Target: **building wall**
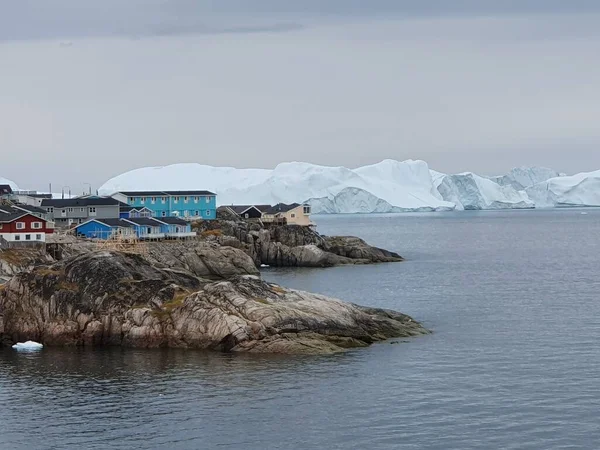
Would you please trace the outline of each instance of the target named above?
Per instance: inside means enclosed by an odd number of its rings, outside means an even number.
[[[301,205],[283,214],[286,219],[288,224],[292,225],[307,226],[311,225],[310,216],[304,213],[304,207],[305,206]]]
[[[113,234],[113,228],[103,223],[91,221],[77,227],[77,234],[82,235],[88,238],[93,239],[107,239]]]
[[[6,223],[0,224],[0,235],[7,241],[11,242],[15,241],[30,242],[32,241],[45,242],[46,234],[51,234],[54,230],[43,220],[30,214],[28,214],[18,219],[17,219],[10,223]],[[19,223],[23,224],[22,228],[18,228],[22,225],[16,225]],[[41,228],[33,228],[38,226]]]
[[[208,220],[216,219],[216,196],[136,196],[124,198],[123,194],[115,194],[113,198],[138,208],[145,207],[153,211],[154,217],[171,217],[175,216],[183,218],[200,218]]]
[[[82,223],[92,218],[97,218],[101,219],[108,218],[119,218],[119,205],[100,205],[96,206],[57,207],[43,207],[48,211],[47,217],[50,220],[56,221],[57,226],[67,226],[70,219],[73,224]],[[51,208],[51,212],[47,210]]]

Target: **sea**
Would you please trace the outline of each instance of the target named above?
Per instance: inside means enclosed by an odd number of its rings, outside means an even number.
[[[18,353],[9,348],[0,350],[0,449],[429,449],[434,450],[503,449],[600,449],[600,210],[591,209],[465,212],[381,215],[314,216],[320,232],[327,235],[357,235],[372,244],[398,252],[407,259],[401,263],[319,269],[264,269],[263,278],[290,287],[324,294],[365,305],[395,309],[411,315],[432,331],[431,335],[407,339],[393,339],[364,348],[327,356],[290,356],[223,354],[192,350],[72,349],[47,348],[35,353]]]

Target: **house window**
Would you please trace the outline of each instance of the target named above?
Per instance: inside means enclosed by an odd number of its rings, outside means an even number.
[[[152,197],[151,199],[151,203],[154,204],[156,203],[156,197]]]
[[[30,234],[26,234],[25,236],[25,240],[31,240],[31,236]]]
[[[141,204],[144,204],[146,199],[145,197],[141,197]]]
[[[248,213],[244,213],[246,214],[244,215],[247,220],[249,218],[249,214]]]
[[[304,206],[303,209],[304,214],[307,215],[311,213],[311,207],[309,206]]]
[[[164,204],[166,203],[166,197],[162,197],[161,199],[161,203]]]
[[[205,197],[205,201],[206,203],[210,203],[210,197],[206,196],[208,197]]]
[[[54,208],[52,207],[48,207],[47,210],[48,213],[52,213],[54,212]]]
[[[211,212],[210,210],[206,210],[205,212],[205,216],[210,216]]]
[[[91,216],[95,216],[96,214],[96,207],[89,207],[89,215]]]
[[[174,203],[178,203],[179,199],[180,198],[176,196],[176,197],[173,198]]]
[[[188,210],[184,210],[184,215],[185,217],[189,217],[189,212]]]
[[[80,207],[80,212],[85,212],[85,208],[83,206],[81,209]]]
[[[61,211],[61,215],[62,217],[66,217],[67,211],[66,209],[62,209]]]
[[[42,240],[42,235],[40,234],[36,234],[36,240]]]
[[[17,222],[16,225],[16,229],[25,229],[25,223],[23,222]]]
[[[194,211],[194,216],[199,216],[199,211],[197,210]]]
[[[194,198],[194,203],[198,203],[199,199],[197,196],[195,197]]]
[[[147,234],[152,234],[152,229],[151,227],[147,227]]]
[[[15,235],[14,238],[15,241],[19,241],[21,240],[21,236],[19,235]]]
[[[291,213],[291,218],[295,218],[295,216],[296,218],[295,213]]]
[[[162,211],[161,213],[161,217],[166,217],[166,211]]]
[[[42,223],[40,222],[33,222],[32,224],[32,228],[35,229],[41,229],[42,227]]]
[[[186,195],[184,198],[184,203],[188,203],[188,198]]]
[[[136,198],[132,197],[129,199],[129,203],[133,205],[135,203],[135,199]]]
[[[68,212],[71,213],[74,211],[74,208],[68,208]]]

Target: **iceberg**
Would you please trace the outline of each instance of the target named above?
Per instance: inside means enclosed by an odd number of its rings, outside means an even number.
[[[19,189],[17,185],[12,181],[6,178],[4,178],[0,176],[0,185],[7,184],[10,186],[13,191],[14,191]]]
[[[32,341],[27,341],[23,343],[18,343],[12,346],[13,349],[21,351],[28,351],[41,350],[44,346],[40,343],[39,343]]]
[[[487,177],[468,172],[457,174],[446,174],[430,169],[426,162],[419,160],[396,161],[388,159],[378,163],[353,169],[342,167],[330,167],[301,162],[280,163],[273,169],[238,169],[230,167],[214,167],[195,163],[141,168],[124,173],[109,180],[99,190],[101,195],[110,195],[119,191],[207,189],[216,193],[218,205],[239,204],[269,204],[303,202],[310,204],[314,213],[385,213],[460,210],[515,209],[563,206],[600,206],[600,171],[577,175],[570,177],[545,167],[518,167],[504,175]]]
[[[511,184],[505,185],[500,185],[489,179],[468,172],[463,174],[449,175],[436,178],[439,184],[437,189],[445,200],[452,202],[456,205],[456,210],[479,210],[502,209],[516,209],[535,208],[534,202],[530,200],[524,191],[517,191]]]
[[[537,208],[566,207],[579,207],[600,206],[600,170],[592,172],[581,173],[571,176],[564,176],[556,177],[534,185],[526,189],[526,193],[535,203]]]

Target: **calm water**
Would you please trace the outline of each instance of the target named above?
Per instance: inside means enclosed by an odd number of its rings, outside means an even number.
[[[600,211],[563,210],[376,216],[316,217],[320,231],[326,234],[351,234],[361,236],[374,244],[396,250],[410,260],[400,264],[313,270],[266,270],[265,278],[289,286],[327,294],[364,304],[399,309],[424,322],[435,334],[394,344],[384,343],[338,355],[321,357],[279,357],[213,354],[193,351],[139,351],[118,349],[91,351],[46,349],[38,354],[18,354],[9,349],[0,350],[0,449],[40,449],[73,448],[98,449],[158,448],[181,449],[243,448],[248,449],[591,449],[600,448]]]

